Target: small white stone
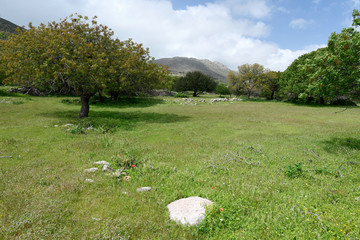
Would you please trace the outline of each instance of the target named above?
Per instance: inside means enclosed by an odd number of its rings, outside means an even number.
[[[91,179],[86,179],[85,182],[92,183],[95,181]]]
[[[94,167],[96,168],[92,168],[86,169],[83,171],[87,173],[92,173],[98,171],[98,168]]]
[[[64,126],[66,127],[73,126],[73,124],[65,124]]]
[[[140,187],[142,188],[138,188],[137,191],[138,192],[150,191],[151,189],[151,187]]]
[[[110,165],[110,163],[106,161],[97,161],[99,162],[95,162],[92,164],[97,165]]]
[[[55,128],[59,127],[57,126],[59,125],[54,125]]]
[[[114,172],[114,170],[108,165],[103,165],[102,171],[107,171]]]

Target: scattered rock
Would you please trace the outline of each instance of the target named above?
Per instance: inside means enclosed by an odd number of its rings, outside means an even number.
[[[356,197],[355,200],[357,203],[360,199],[360,197]]]
[[[110,165],[110,163],[106,161],[97,161],[99,162],[94,162],[94,165]]]
[[[98,168],[94,167],[96,168],[92,168],[86,169],[83,171],[87,173],[92,173],[98,171]]]
[[[140,188],[139,189],[138,187],[137,192],[141,192],[150,191],[151,189],[151,187],[142,187]]]
[[[59,127],[57,126],[59,125],[54,125],[55,128]]]
[[[102,171],[107,171],[114,172],[114,168],[113,170],[109,165],[103,165]]]
[[[86,129],[88,130],[93,130],[94,129],[93,126],[91,126]]]
[[[126,183],[127,182],[130,180],[130,176],[124,176],[123,179]]]
[[[86,179],[85,182],[92,183],[95,181],[92,179]]]
[[[65,124],[64,126],[66,127],[73,126],[73,124]]]
[[[205,207],[211,205],[212,201],[209,200],[204,198],[198,197],[190,197],[188,198],[180,199],[173,202],[167,205],[170,215],[170,219],[180,223],[183,224],[195,225],[201,222],[205,217]]]

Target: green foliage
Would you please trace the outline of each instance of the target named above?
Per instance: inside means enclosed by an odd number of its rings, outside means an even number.
[[[328,47],[319,49],[308,54],[301,56],[291,64],[281,76],[280,84],[282,89],[282,96],[286,99],[294,101],[306,102],[313,101],[317,103],[324,104],[332,102],[335,98],[342,97],[352,99],[358,99],[360,92],[360,64],[358,59],[360,58],[360,33],[351,27],[349,28],[344,28],[340,34],[332,33],[329,38]],[[353,16],[353,26],[359,26],[359,12],[354,9]]]
[[[244,64],[240,66],[238,66],[238,72],[230,71],[227,77],[228,84],[234,94],[239,95],[243,92],[246,93],[248,99],[253,94],[255,90],[257,90],[260,85],[261,81],[261,77],[263,74],[265,70],[263,66],[259,64],[255,63],[256,64]]]
[[[265,71],[261,78],[261,84],[260,82],[262,95],[263,96],[267,97],[266,98],[271,100],[275,98],[275,93],[277,93],[280,89],[280,85],[279,81],[280,81],[281,72],[269,71]]]
[[[196,97],[200,91],[213,92],[216,88],[217,84],[214,78],[208,75],[206,75],[198,71],[193,71],[195,72],[189,72],[183,77],[179,77],[174,84],[174,89],[177,91],[193,91],[193,96]]]
[[[70,126],[69,130],[68,128],[68,132],[72,133],[73,134],[85,134],[86,132],[86,127],[81,124],[77,125]]]
[[[220,96],[221,97],[223,95],[230,95],[231,93],[229,88],[224,84],[218,84],[216,88],[216,94],[217,92]]]
[[[288,165],[285,172],[288,177],[293,177],[293,178],[302,176],[303,172],[303,167],[302,169],[303,164],[301,163],[297,163],[293,165]]]
[[[186,93],[182,92],[179,92],[173,96],[176,98],[188,98],[189,97]]]
[[[73,92],[81,97],[82,106],[79,117],[87,117],[89,110],[89,98],[99,92],[109,92],[112,96],[122,93],[132,94],[136,91],[141,91],[161,86],[168,82],[168,73],[166,69],[153,62],[148,49],[144,49],[141,44],[134,43],[132,40],[122,41],[113,38],[113,33],[108,27],[97,23],[95,17],[91,20],[80,15],[72,15],[58,23],[53,22],[35,27],[30,24],[28,30],[18,30],[18,34],[14,34],[6,41],[1,41],[1,49],[0,62],[4,62],[0,68],[7,76],[5,83],[35,88],[49,92]]]
[[[10,33],[2,32],[0,30],[0,42],[2,40],[6,40],[8,38],[9,34]]]

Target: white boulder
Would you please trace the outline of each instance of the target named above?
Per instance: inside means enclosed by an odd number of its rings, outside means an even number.
[[[170,219],[180,223],[183,224],[195,225],[201,222],[205,217],[205,207],[211,205],[212,203],[213,202],[207,199],[195,196],[196,197],[191,197],[177,200],[167,205],[170,215]]]

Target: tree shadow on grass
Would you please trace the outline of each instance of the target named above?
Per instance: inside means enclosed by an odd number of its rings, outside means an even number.
[[[104,98],[100,101],[98,97],[97,96],[90,98],[90,103],[89,103],[91,107],[98,107],[105,108],[109,107],[114,108],[143,108],[165,103],[166,102],[162,99],[153,98],[149,97],[124,97],[117,100],[113,100]],[[61,102],[68,105],[76,105],[80,106],[81,105],[79,99],[80,98],[65,98],[67,99],[62,99]]]
[[[332,153],[337,151],[356,150],[360,150],[360,138],[351,138],[353,137],[343,138],[335,137],[323,142],[325,144],[324,149],[327,151]]]
[[[139,124],[144,123],[157,123],[161,124],[174,123],[179,122],[188,121],[189,117],[174,114],[160,113],[146,113],[138,111],[126,112],[102,111],[91,110],[88,118],[82,119],[78,119],[78,111],[72,110],[73,111],[68,111],[45,113],[39,114],[43,117],[51,118],[60,119],[65,123],[82,124],[86,126],[91,126],[95,128],[101,128],[112,131],[121,130],[131,130]]]

